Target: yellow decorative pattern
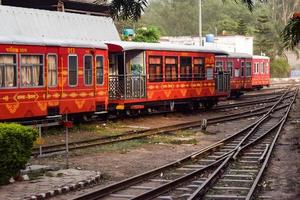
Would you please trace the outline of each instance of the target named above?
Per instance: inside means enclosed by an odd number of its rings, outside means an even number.
[[[83,106],[85,102],[85,100],[75,100],[75,104],[77,105],[78,109],[82,109]]]
[[[45,102],[37,102],[37,104],[41,111],[46,111],[47,107],[47,103]]]
[[[19,102],[15,102],[17,103],[9,103],[5,104],[6,106],[6,107],[11,114],[14,114],[17,110],[19,107]]]
[[[3,98],[3,101],[7,101],[5,102],[9,101],[9,96],[5,95],[7,96],[3,96],[2,100]]]

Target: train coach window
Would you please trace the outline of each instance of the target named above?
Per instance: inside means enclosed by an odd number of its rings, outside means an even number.
[[[257,74],[259,73],[259,63],[255,63],[255,69],[254,73]]]
[[[41,55],[21,55],[21,73],[20,71],[21,77],[21,86],[24,87],[28,87],[43,86],[43,56]]]
[[[48,86],[56,86],[57,84],[57,56],[55,55],[48,55]]]
[[[78,65],[77,56],[75,55],[70,55],[68,58],[68,68],[69,66],[68,72],[69,78],[68,76],[69,85],[72,86],[76,86],[77,84],[77,77]]]
[[[17,85],[17,68],[16,59],[16,55],[2,55],[4,54],[0,55],[0,87],[16,87]]]
[[[162,71],[162,57],[158,56],[150,56],[149,59],[149,81],[152,82],[161,82],[163,80]]]
[[[241,65],[241,76],[244,77],[245,73],[244,75],[244,70],[245,64],[242,60]]]
[[[265,72],[265,63],[261,63],[261,73],[264,74]]]
[[[231,61],[227,62],[227,70],[230,74],[231,77],[233,77],[233,63],[234,62]]]
[[[84,56],[84,81],[85,85],[92,85],[93,69],[92,71],[93,67],[93,57],[91,55],[88,55]]]
[[[191,81],[192,79],[192,61],[191,57],[180,57],[180,80],[183,81]]]
[[[223,67],[223,62],[221,61],[217,61],[216,64],[215,71],[217,74],[220,70],[221,72]]]
[[[176,57],[166,57],[165,60],[165,73],[166,81],[177,81],[178,79],[178,58]]]
[[[245,69],[245,73],[246,77],[250,77],[251,75],[251,62],[246,62]]]
[[[101,56],[97,56],[96,59],[96,83],[99,85],[103,84],[104,77],[103,68],[103,57]]]
[[[194,58],[194,72],[193,70],[194,76],[194,80],[201,80],[205,79],[205,72],[204,59],[202,58]]]

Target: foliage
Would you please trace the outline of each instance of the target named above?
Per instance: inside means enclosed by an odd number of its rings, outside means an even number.
[[[277,58],[272,60],[270,66],[271,64],[271,76],[275,78],[284,78],[289,76],[290,68],[290,67],[286,59],[284,58]]]
[[[141,16],[144,11],[144,8],[147,7],[148,3],[147,0],[112,0],[110,4],[109,4],[111,16],[114,18],[125,20],[131,19],[132,20],[137,21]]]
[[[293,49],[299,45],[300,41],[300,17],[296,17],[291,19],[290,19],[288,23],[281,34],[282,37],[284,41],[284,47],[288,48],[289,49]]]
[[[141,28],[137,29],[135,37],[134,36],[133,41],[140,42],[152,42],[150,43],[158,42],[159,38],[160,38],[160,34],[157,28],[153,27],[148,27],[150,28]]]
[[[238,23],[237,30],[236,28],[236,33],[240,35],[246,35],[247,33],[247,26],[246,22],[242,19],[240,19]]]
[[[0,124],[0,184],[6,184],[10,177],[13,177],[19,174],[20,169],[24,168],[27,162],[30,157],[33,144],[37,137],[37,130],[29,127],[25,127],[17,124]]]

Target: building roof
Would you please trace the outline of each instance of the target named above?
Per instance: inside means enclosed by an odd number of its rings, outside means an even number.
[[[253,55],[252,58],[255,59],[270,59],[270,57],[266,56],[257,55]]]
[[[109,14],[109,7],[105,0],[103,0],[103,3],[99,5],[95,3],[94,4],[95,0],[1,0],[0,4],[10,6],[29,8],[42,9],[46,10],[59,11],[78,13],[93,15],[108,16]]]
[[[0,34],[0,44],[26,44],[39,45],[62,46],[85,47],[107,48],[103,41],[106,40],[121,40],[112,19],[107,17],[93,16],[51,11],[7,6],[0,6],[0,25],[1,29]]]
[[[227,57],[230,58],[252,58],[252,55],[251,54],[243,53],[233,53],[231,51]],[[227,56],[223,56],[221,57],[225,57]]]
[[[155,43],[135,42],[117,41],[106,41],[105,43],[108,45],[109,49],[114,47],[114,49],[118,48],[119,51],[140,50],[154,50],[171,51],[175,51],[196,52],[202,52],[213,53],[217,55],[227,55],[229,54],[225,51],[217,49],[202,47],[200,46],[184,45],[169,44]]]

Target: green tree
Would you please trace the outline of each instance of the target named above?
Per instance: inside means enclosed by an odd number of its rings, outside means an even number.
[[[291,18],[286,26],[283,31],[281,35],[284,41],[284,46],[289,49],[294,49],[299,45],[300,41],[300,14],[299,12],[299,16],[295,14],[293,18]]]
[[[240,19],[238,23],[238,24],[237,28],[236,33],[240,35],[247,35],[247,25],[243,19]]]
[[[153,27],[148,27],[150,28],[141,28],[137,29],[135,37],[134,36],[133,41],[140,42],[149,42],[154,43],[159,41],[160,35],[160,34],[157,28]]]
[[[277,58],[272,60],[270,66],[271,64],[271,76],[277,78],[284,78],[289,76],[290,71],[290,67],[286,59],[284,58]]]
[[[272,47],[272,41],[271,28],[270,21],[267,15],[263,14],[259,16],[257,20],[258,22],[256,26],[255,35],[256,33],[255,42],[255,52],[256,54],[265,53],[269,53],[269,51]],[[270,37],[265,37],[268,36]]]

